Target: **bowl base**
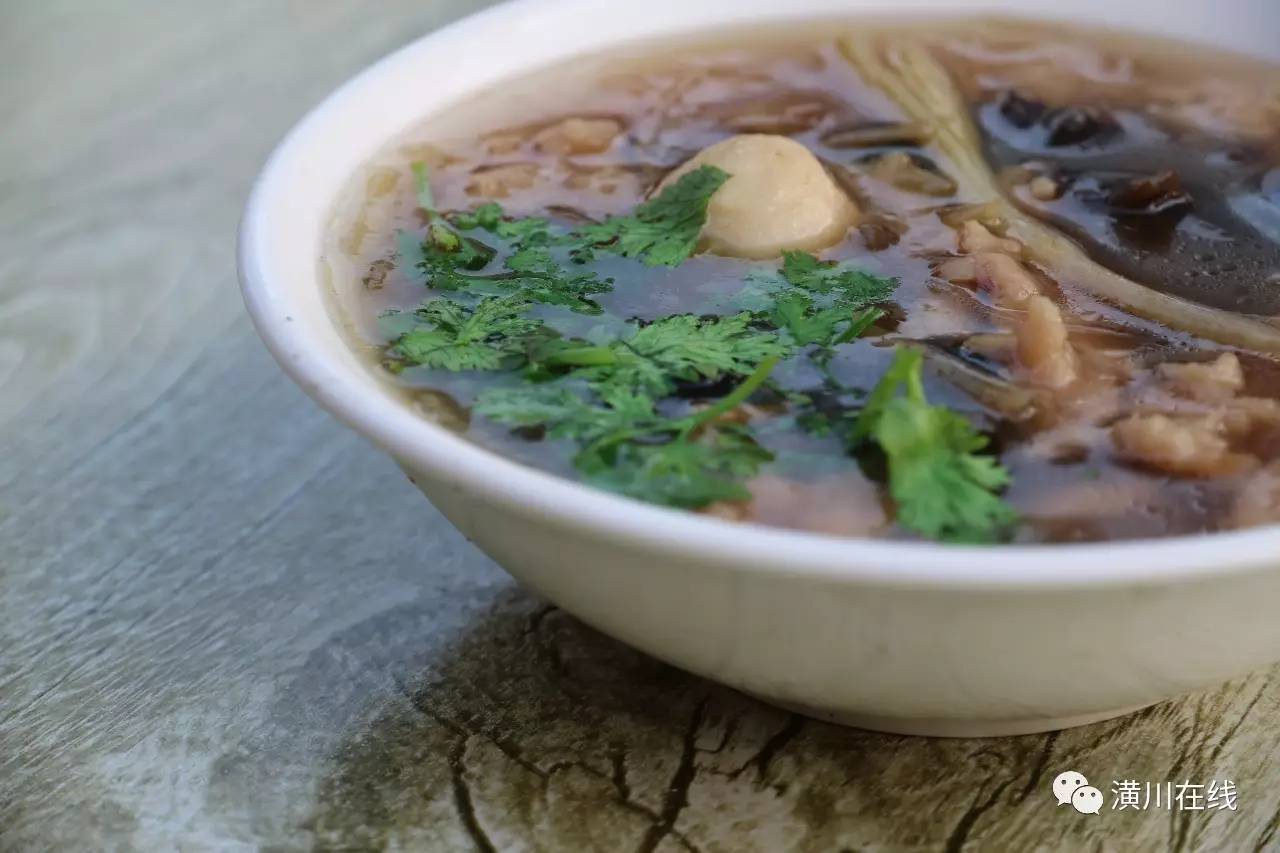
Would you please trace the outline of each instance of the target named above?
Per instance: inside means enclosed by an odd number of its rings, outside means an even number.
[[[1147,703],[1108,710],[1068,716],[1001,719],[904,718],[868,715],[824,710],[789,702],[780,701],[757,695],[762,701],[820,721],[872,731],[891,734],[951,738],[979,738],[1024,735],[1078,727],[1126,715],[1156,703]]]

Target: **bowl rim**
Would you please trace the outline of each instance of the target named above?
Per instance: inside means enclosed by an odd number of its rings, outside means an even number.
[[[647,504],[531,468],[478,445],[413,413],[405,402],[391,399],[374,373],[334,358],[318,345],[313,325],[303,321],[298,295],[302,288],[323,292],[318,253],[312,256],[313,281],[287,281],[274,263],[290,210],[288,185],[326,145],[325,131],[393,75],[408,73],[412,64],[431,52],[501,34],[513,25],[544,25],[555,15],[616,13],[616,7],[600,0],[509,0],[429,33],[372,64],[335,90],[303,117],[275,148],[254,184],[239,228],[237,262],[243,297],[257,331],[283,370],[326,410],[412,468],[423,469],[490,502],[543,523],[641,547],[656,557],[669,556],[746,571],[820,578],[836,582],[963,589],[1070,590],[1112,586],[1158,585],[1280,568],[1280,526],[1163,538],[1075,544],[966,546],[847,537],[737,522]],[[857,6],[846,0],[793,0],[781,15],[769,0],[700,0],[700,4],[649,0],[667,10],[724,8],[735,24],[784,19],[798,21]],[[992,3],[941,0],[947,11],[988,11]],[[620,42],[617,38],[560,52],[562,60]],[[704,27],[675,24],[669,33],[694,32]],[[940,0],[924,0],[907,6],[938,7]],[[367,157],[354,157],[350,177]],[[415,116],[429,115],[438,105],[416,111]],[[1007,9],[1020,10],[1016,0],[1009,0]],[[885,6],[869,0],[870,12]],[[545,62],[516,64],[531,69]]]

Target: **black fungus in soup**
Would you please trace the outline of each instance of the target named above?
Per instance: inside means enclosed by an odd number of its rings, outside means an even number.
[[[973,543],[1094,541],[1235,529],[1280,521],[1280,71],[1270,65],[1143,39],[1014,22],[972,21],[921,27],[848,24],[586,60],[523,79],[427,121],[422,130],[388,149],[360,177],[357,198],[338,214],[327,259],[358,336],[421,414],[517,461],[644,501],[734,519],[837,534]]]

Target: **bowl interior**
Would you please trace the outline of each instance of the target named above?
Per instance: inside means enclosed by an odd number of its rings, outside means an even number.
[[[322,263],[323,235],[337,199],[359,168],[389,141],[428,116],[519,73],[629,43],[713,30],[829,16],[890,15],[896,18],[975,13],[1025,14],[1043,9],[1049,16],[1176,37],[1273,58],[1280,54],[1280,5],[1268,0],[1215,4],[1078,0],[1067,8],[1012,0],[864,0],[701,0],[697,3],[653,0],[644,4],[617,4],[594,0],[520,0],[498,6],[414,42],[351,80],[304,118],[275,151],[256,184],[241,226],[239,264],[246,303],[258,330],[281,365],[321,405],[413,468],[554,525],[645,543],[656,552],[677,552],[749,569],[835,575],[897,584],[1031,586],[1158,582],[1216,572],[1262,568],[1280,551],[1280,527],[1208,536],[1098,544],[984,548],[858,540],[733,523],[643,504],[602,492],[513,463],[415,415],[389,386],[378,380],[350,345],[333,312],[333,287]]]

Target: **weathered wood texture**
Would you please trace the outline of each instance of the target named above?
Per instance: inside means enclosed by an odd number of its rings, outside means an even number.
[[[234,227],[252,176],[276,139],[320,95],[368,61],[475,4],[466,0],[137,2],[7,1],[0,14],[0,476],[0,850],[400,849],[797,851],[967,849],[1248,849],[1278,845],[1280,684],[1272,671],[1120,720],[1060,734],[988,741],[929,741],[840,730],[777,711],[654,662],[594,633],[524,592],[449,527],[386,460],[322,415],[274,369],[243,316],[233,272]],[[1112,780],[1234,779],[1240,790],[1237,812],[1110,811],[1087,817],[1053,805],[1048,781],[1070,767],[1109,790]]]

